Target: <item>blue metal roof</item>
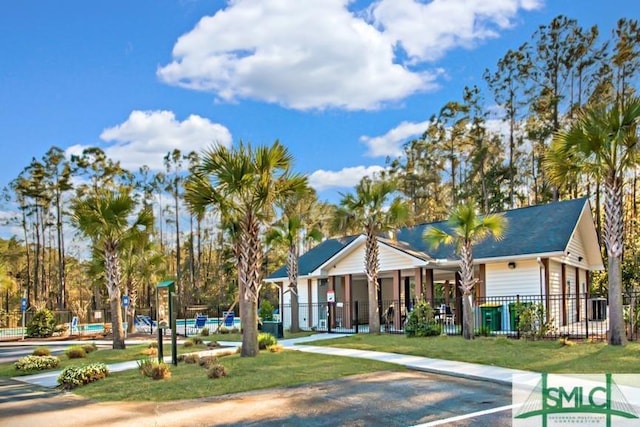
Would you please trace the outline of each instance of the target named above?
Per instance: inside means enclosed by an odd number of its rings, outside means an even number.
[[[588,200],[586,197],[570,200],[532,206],[507,211],[503,213],[507,221],[507,228],[502,240],[496,241],[490,237],[473,247],[474,258],[479,259],[559,252],[565,251],[583,209]],[[413,226],[399,229],[396,235],[397,240],[408,244],[414,251],[426,253],[434,259],[457,259],[454,246],[442,246],[434,250],[423,239],[424,231],[433,226],[449,232],[450,228],[446,221]],[[304,276],[309,274],[347,246],[358,236],[350,236],[345,238],[326,240],[300,257],[299,264],[299,275]],[[287,278],[286,266],[283,266],[268,277],[268,279]]]

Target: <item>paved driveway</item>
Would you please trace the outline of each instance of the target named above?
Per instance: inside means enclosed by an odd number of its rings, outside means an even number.
[[[303,386],[202,399],[162,403],[148,402],[127,402],[97,403],[74,395],[0,378],[0,426],[131,426],[302,426],[396,426],[427,425],[476,426],[507,426],[511,424],[510,387],[484,382],[410,371],[406,372],[380,372]]]

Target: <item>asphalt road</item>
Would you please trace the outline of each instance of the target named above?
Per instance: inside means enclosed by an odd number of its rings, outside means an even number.
[[[71,393],[44,388],[7,379],[0,379],[0,426],[120,426],[319,426],[413,426],[417,425],[478,426],[511,426],[511,392],[510,387],[487,382],[462,379],[411,371],[405,372],[380,372],[302,386],[192,400],[169,402],[119,402],[99,403],[79,397]]]

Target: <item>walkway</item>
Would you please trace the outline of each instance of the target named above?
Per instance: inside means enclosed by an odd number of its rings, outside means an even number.
[[[365,350],[347,349],[319,346],[306,345],[305,343],[323,339],[337,338],[349,335],[339,334],[316,334],[308,337],[280,340],[279,342],[283,347],[304,352],[328,355],[360,358],[402,365],[410,369],[426,372],[458,377],[467,379],[482,380],[505,385],[511,385],[511,379],[513,374],[525,374],[529,372],[506,368],[453,361],[442,360],[423,357]],[[50,372],[12,378],[19,381],[51,388],[57,386],[57,381],[60,371]],[[137,368],[137,361],[130,361],[109,365],[109,372],[117,372]],[[218,341],[224,348],[205,351],[211,354],[228,351],[229,347],[239,346],[239,342],[232,342]],[[171,360],[169,355],[165,360],[169,364]]]

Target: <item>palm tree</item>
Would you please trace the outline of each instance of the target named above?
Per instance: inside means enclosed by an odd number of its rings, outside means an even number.
[[[136,203],[131,194],[131,190],[123,187],[115,191],[101,190],[96,193],[91,193],[75,200],[72,204],[73,219],[80,232],[92,241],[94,253],[102,260],[106,278],[106,283],[110,302],[114,349],[124,349],[125,345],[121,306],[121,266],[120,255],[123,249],[132,246],[131,242],[145,241],[150,234],[153,224],[153,215],[149,208],[142,209],[135,217],[133,221],[130,220],[135,213]]]
[[[408,215],[408,209],[401,197],[396,197],[388,204],[390,198],[396,190],[395,184],[388,180],[373,180],[369,178],[363,178],[355,188],[355,194],[351,193],[344,195],[336,212],[333,225],[335,231],[364,230],[366,236],[364,270],[368,281],[368,295],[369,307],[368,312],[370,333],[380,333],[380,313],[378,297],[379,248],[377,238],[379,234],[393,230],[404,223]]]
[[[463,338],[468,339],[473,339],[475,330],[473,312],[473,288],[479,279],[473,277],[473,256],[472,249],[474,245],[479,243],[490,236],[497,240],[501,240],[507,225],[506,220],[502,214],[493,214],[482,216],[477,216],[474,202],[457,206],[451,213],[447,222],[451,230],[447,231],[434,227],[428,228],[424,233],[424,238],[434,249],[441,245],[455,245],[460,257],[460,267],[461,279],[460,288],[462,292],[463,312]]]
[[[305,225],[305,220],[311,210],[315,205],[315,193],[310,193],[314,197],[305,197],[306,191],[305,194],[297,195],[287,200],[283,207],[284,216],[267,232],[266,239],[267,243],[280,243],[286,245],[287,249],[287,275],[289,278],[289,292],[291,292],[291,332],[300,332],[300,316],[298,302],[298,259],[300,256],[300,242],[312,240],[319,241],[322,237],[322,233],[316,228],[308,229]]]
[[[627,100],[623,105],[617,104],[609,107],[600,105],[589,106],[580,113],[577,119],[568,130],[558,132],[555,136],[545,160],[545,167],[551,180],[556,184],[569,183],[578,168],[604,181],[605,189],[604,213],[605,219],[603,238],[607,252],[608,266],[608,290],[610,314],[609,327],[609,345],[624,345],[626,341],[623,316],[621,272],[621,266],[624,243],[623,220],[623,190],[625,173],[634,168],[640,163],[639,137],[638,132],[640,120],[640,98],[634,97]]]
[[[200,162],[187,182],[185,196],[187,203],[195,210],[210,206],[218,207],[223,217],[231,219],[240,226],[236,252],[238,269],[240,300],[240,313],[243,335],[241,356],[255,357],[258,353],[257,302],[262,280],[263,243],[261,239],[261,230],[273,215],[275,203],[307,186],[307,178],[291,172],[293,158],[285,147],[276,141],[271,147],[261,146],[253,149],[251,145],[240,143],[239,147],[229,149],[222,146],[216,146],[203,152]]]

